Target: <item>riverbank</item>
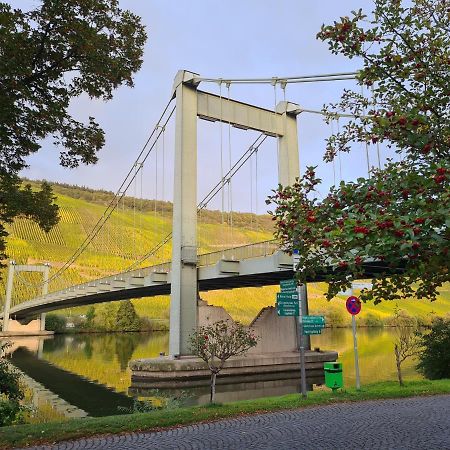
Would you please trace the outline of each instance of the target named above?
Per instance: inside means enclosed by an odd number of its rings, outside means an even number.
[[[450,379],[433,381],[425,380],[408,382],[404,387],[400,387],[396,382],[377,383],[365,386],[359,391],[352,388],[339,392],[333,393],[328,390],[320,390],[309,393],[307,399],[303,399],[297,394],[236,402],[217,405],[161,410],[143,414],[124,415],[95,418],[76,419],[65,422],[57,422],[35,425],[24,425],[1,428],[0,441],[0,449],[6,449],[33,444],[53,442],[105,434],[116,434],[144,430],[149,431],[202,422],[207,422],[229,417],[289,409],[293,409],[344,402],[356,402],[372,400],[443,394],[450,394]]]

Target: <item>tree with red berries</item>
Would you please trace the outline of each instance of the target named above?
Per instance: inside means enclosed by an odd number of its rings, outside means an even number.
[[[224,366],[226,361],[232,356],[245,355],[246,352],[257,344],[258,338],[253,331],[239,323],[224,321],[219,321],[211,325],[199,327],[190,337],[190,346],[192,353],[206,362],[211,373],[210,403],[214,403],[215,399],[215,395],[216,377]]]
[[[352,143],[384,144],[397,158],[392,158],[382,167],[371,170],[370,176],[333,186],[324,200],[316,198],[316,188],[321,182],[312,166],[292,187],[279,187],[266,202],[275,204],[276,236],[286,249],[299,248],[300,257],[298,277],[301,282],[319,278],[328,281],[328,300],[350,286],[353,280],[372,276],[372,290],[362,290],[361,300],[392,300],[411,297],[434,300],[440,287],[449,280],[450,170],[450,77],[449,73],[450,57],[448,2],[440,0],[414,0],[406,6],[400,0],[375,0],[375,9],[369,17],[360,10],[329,25],[324,25],[316,37],[327,42],[332,53],[361,59],[363,66],[357,75],[358,84],[372,91],[371,99],[351,90],[345,90],[339,103],[324,107],[325,120],[329,122],[343,112],[353,117],[336,133],[328,138],[323,160],[330,162],[341,152],[352,152]]]

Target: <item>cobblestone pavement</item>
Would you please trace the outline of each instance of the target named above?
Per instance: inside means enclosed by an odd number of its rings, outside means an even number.
[[[183,427],[160,432],[148,433],[142,432],[100,437],[60,443],[53,446],[34,447],[35,450],[67,450],[100,449],[104,450],[183,449],[209,450],[218,449],[308,449],[414,449],[441,450],[450,449],[450,395],[341,404],[263,414]]]

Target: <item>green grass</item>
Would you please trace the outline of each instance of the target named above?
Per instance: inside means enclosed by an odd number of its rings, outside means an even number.
[[[404,387],[399,387],[398,383],[392,382],[386,382],[363,386],[361,390],[349,389],[339,392],[333,393],[327,390],[319,390],[308,394],[308,399],[302,399],[298,394],[229,403],[218,405],[163,410],[142,414],[114,416],[99,418],[76,419],[66,422],[57,422],[35,425],[26,425],[6,427],[2,428],[0,436],[0,448],[5,449],[19,446],[49,442],[53,442],[103,434],[120,433],[144,430],[159,430],[164,428],[201,422],[248,414],[332,404],[342,402],[351,402],[425,395],[450,394],[450,379],[431,381],[415,381],[407,383]]]

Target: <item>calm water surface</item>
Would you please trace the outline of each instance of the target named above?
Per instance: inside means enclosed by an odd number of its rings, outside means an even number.
[[[130,359],[157,357],[159,353],[168,351],[168,333],[116,333],[114,334],[98,334],[60,335],[49,338],[26,337],[14,339],[12,361],[24,372],[61,398],[95,416],[118,413],[118,406],[130,407],[132,401],[130,392],[131,376],[128,366]],[[376,328],[363,328],[358,330],[358,343],[361,379],[361,384],[396,379],[396,374],[393,350],[394,331],[390,329]],[[285,380],[244,383],[236,385],[218,386],[217,401],[227,401],[299,392],[299,380]],[[353,342],[351,329],[327,329],[320,335],[311,337],[311,346],[326,350],[337,350],[344,369],[344,382],[347,387],[355,384],[354,369]],[[191,389],[186,404],[204,403],[208,401],[208,387]],[[420,378],[414,369],[414,359],[404,362],[404,375],[406,379]],[[170,391],[167,395],[178,395],[179,392]]]

